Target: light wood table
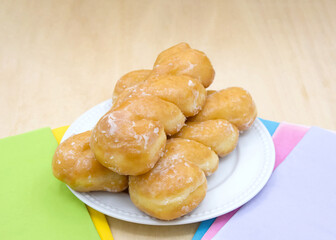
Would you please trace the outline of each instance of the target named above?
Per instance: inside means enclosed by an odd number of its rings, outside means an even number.
[[[151,68],[157,54],[164,49],[182,41],[188,42],[192,47],[202,50],[209,56],[216,71],[216,77],[211,89],[219,89],[231,86],[240,86],[249,90],[256,101],[260,117],[271,120],[318,126],[336,130],[336,1],[312,0],[297,1],[271,0],[253,1],[249,0],[215,1],[113,1],[109,0],[87,1],[56,0],[52,1],[24,1],[2,0],[0,6],[0,137],[14,135],[45,126],[56,127],[70,124],[87,109],[111,97],[114,84],[119,77],[132,69]],[[174,227],[158,227],[138,225],[108,218],[115,239],[191,239],[198,225],[194,224]]]

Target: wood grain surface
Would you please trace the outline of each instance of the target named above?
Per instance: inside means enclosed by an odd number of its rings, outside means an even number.
[[[70,124],[83,112],[106,99],[111,98],[114,85],[118,78],[129,71],[144,68],[151,68],[158,53],[164,49],[183,41],[187,42],[194,48],[204,51],[211,60],[216,71],[216,77],[211,89],[220,89],[232,86],[240,86],[249,90],[256,102],[260,117],[272,120],[319,126],[336,131],[336,0],[317,0],[289,1],[281,0],[219,0],[197,1],[193,0],[149,1],[119,1],[105,0],[89,1],[49,0],[27,1],[1,0],[0,5],[0,137],[14,135],[46,126],[57,127]],[[198,225],[194,224],[172,227],[158,227],[138,225],[108,218],[115,240],[128,239],[191,239]]]

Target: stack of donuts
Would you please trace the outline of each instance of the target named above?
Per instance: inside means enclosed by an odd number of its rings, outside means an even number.
[[[159,53],[152,70],[139,70],[128,73],[119,79],[113,92],[112,107],[97,123],[92,130],[72,136],[59,145],[54,155],[52,165],[54,175],[73,189],[80,192],[96,191],[121,192],[128,188],[129,196],[136,207],[149,215],[162,220],[173,220],[194,210],[204,199],[207,189],[207,177],[218,169],[219,157],[225,156],[234,150],[238,142],[240,132],[249,129],[256,118],[257,113],[255,105],[250,94],[242,88],[233,87],[218,91],[206,90],[214,80],[215,72],[208,58],[203,52],[193,49],[187,43],[181,43]]]

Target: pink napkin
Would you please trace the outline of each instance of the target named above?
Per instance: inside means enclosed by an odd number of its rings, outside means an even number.
[[[293,149],[300,141],[309,129],[308,127],[296,125],[285,123],[281,123],[273,135],[273,140],[275,147],[276,157],[275,164],[275,168],[284,160]],[[202,238],[202,240],[209,240],[213,238],[217,233],[230,219],[239,209],[239,208],[228,213],[216,218],[214,222]]]

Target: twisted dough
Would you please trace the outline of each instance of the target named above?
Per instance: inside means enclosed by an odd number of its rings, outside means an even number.
[[[124,111],[110,111],[101,118],[92,132],[90,144],[91,148],[94,153],[96,158],[102,165],[119,174],[124,175],[139,175],[151,170],[163,152],[166,141],[166,135],[162,125],[160,122],[146,119],[137,120],[127,116]]]
[[[213,81],[215,72],[207,56],[203,52],[193,49],[186,43],[180,43],[160,53],[155,62],[154,65],[152,74],[157,75],[167,74],[180,75],[186,75],[198,79],[202,83],[205,88],[209,87]]]
[[[106,167],[122,175],[140,175],[150,170],[162,155],[166,141],[166,134],[173,135],[181,129],[187,117],[194,116],[200,111],[206,100],[206,91],[204,87],[210,85],[213,80],[214,72],[209,60],[202,52],[192,49],[186,44],[180,44],[160,54],[152,71],[146,79],[144,79],[149,72],[145,70],[130,73],[121,78],[117,84],[118,88],[114,93],[114,102],[111,110],[98,121],[92,133],[90,145],[98,161]],[[177,69],[170,67],[176,64],[180,64]],[[129,87],[120,93],[124,86]]]
[[[247,91],[242,88],[238,87],[233,87],[214,92],[212,90],[210,95],[209,93],[206,102],[201,111],[196,116],[189,119],[189,121],[194,121],[198,122],[207,120],[220,119],[225,119],[235,125],[241,131],[247,130],[253,123],[257,115],[257,111],[256,106],[251,96]]]
[[[197,207],[204,198],[206,194],[207,186],[206,178],[204,173],[196,164],[177,158],[168,158],[162,157],[151,171],[143,175],[129,177],[129,192],[131,200],[138,208],[151,216],[164,220],[172,220],[188,213]]]
[[[117,82],[114,89],[112,101],[115,101],[122,92],[126,89],[130,87],[132,87],[147,79],[148,77],[152,71],[153,70],[137,70],[128,73],[121,77]]]
[[[128,99],[141,96],[143,97],[151,95],[156,96],[164,100],[172,103],[176,105],[182,112],[186,117],[193,116],[197,114],[200,111],[206,100],[206,91],[202,84],[197,80],[191,77],[183,75],[175,76],[177,75],[154,75],[156,76],[151,76],[145,81],[137,85],[127,89],[122,93],[119,96],[115,101],[112,108],[116,108],[123,102]]]
[[[131,99],[127,99],[118,106],[114,108],[114,111],[119,111],[128,112],[135,119],[150,119],[148,120],[158,121],[162,124],[167,135],[172,135],[178,132],[184,124],[186,118],[178,107],[174,104],[164,100],[156,96],[149,95],[147,96],[137,96]]]
[[[83,133],[70,137],[58,146],[54,155],[52,163],[52,168],[54,176],[68,185],[74,190],[83,192],[92,191],[99,191],[120,192],[127,188],[128,184],[128,180],[126,176],[123,176],[113,172],[104,167],[95,159],[94,155],[89,146],[89,142],[91,131],[88,131]]]
[[[164,157],[167,159],[181,159],[187,161],[192,162],[202,169],[206,176],[209,176],[217,170],[218,166],[219,159],[215,152],[205,145],[195,141],[187,139],[179,138],[172,138],[168,140],[166,144]]]
[[[238,129],[234,125],[227,121],[223,119],[218,119],[214,120],[209,120],[201,122],[191,122],[187,123],[175,137],[183,138],[193,140],[201,143],[208,146],[220,156],[222,157],[228,154],[234,150],[238,142],[239,134]]]

